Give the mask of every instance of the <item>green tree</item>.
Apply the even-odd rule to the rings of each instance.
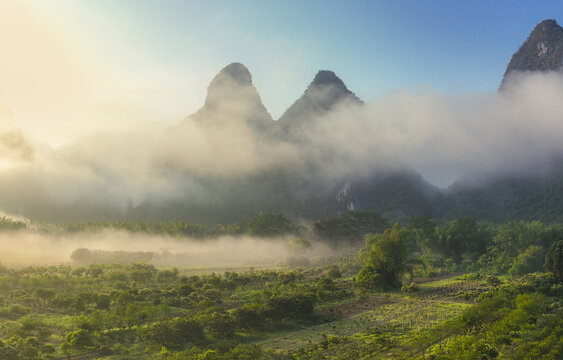
[[[21,221],[16,221],[11,219],[4,216],[0,218],[0,231],[16,231],[24,229],[28,228],[27,227],[26,223]]]
[[[255,345],[239,344],[224,355],[225,359],[234,360],[251,360],[260,359],[262,353],[259,347]]]
[[[309,318],[313,314],[314,306],[313,295],[300,294],[296,293],[290,295],[278,296],[272,297],[266,301],[264,312],[265,316],[274,321],[280,321],[284,319],[288,319],[301,320]]]
[[[230,314],[226,313],[219,312],[215,312],[208,316],[205,320],[205,326],[207,331],[212,335],[217,338],[231,338],[234,336],[236,328],[236,321]]]
[[[454,220],[446,225],[439,234],[439,242],[441,251],[444,256],[453,258],[458,263],[462,260],[464,253],[475,259],[486,251],[487,241],[487,234],[484,230],[480,228],[474,217],[465,216],[467,217],[458,217]]]
[[[71,259],[79,263],[86,263],[92,261],[92,254],[90,250],[85,248],[79,248],[74,251],[71,255]]]
[[[418,215],[410,218],[408,222],[408,227],[411,231],[417,246],[421,250],[426,254],[433,252],[440,253],[441,251],[436,230],[437,226],[436,222],[426,215]]]
[[[385,230],[384,234],[370,235],[366,236],[366,247],[361,251],[360,256],[369,270],[369,274],[375,273],[380,275],[384,284],[391,287],[401,287],[400,276],[404,273],[410,271],[410,264],[408,250],[408,243],[410,235],[410,231],[401,227],[396,223],[392,228]]]
[[[34,360],[38,358],[40,351],[40,345],[35,337],[28,337],[22,341],[20,346],[19,353],[20,357],[25,360]]]
[[[257,310],[253,309],[247,304],[242,307],[236,309],[232,311],[232,315],[235,321],[235,323],[238,329],[247,330],[260,330],[263,326],[263,319]]]
[[[55,297],[56,294],[55,291],[48,289],[39,288],[35,290],[35,292],[36,296],[41,299],[44,306],[45,306],[46,302],[51,299]]]
[[[166,269],[158,270],[157,275],[157,281],[164,283],[169,283],[176,280],[179,272],[177,268],[173,267],[175,268],[170,269]]]
[[[157,322],[149,326],[141,331],[141,337],[147,341],[157,345],[169,347],[176,347],[188,344],[189,343],[193,344],[205,339],[203,328],[200,323],[192,319],[180,318],[176,318],[170,320]]]
[[[366,234],[374,234],[382,232],[388,225],[387,221],[383,217],[377,213],[372,211],[347,211],[337,217],[319,221],[314,224],[314,230],[317,235],[323,238],[334,242],[343,241],[356,241],[361,240]]]
[[[65,341],[59,345],[59,347],[60,351],[66,355],[69,360],[71,358],[72,348],[72,347],[69,342]]]
[[[324,301],[335,297],[337,293],[338,288],[335,282],[331,278],[327,277],[321,277],[316,284],[316,290],[317,298]]]
[[[541,271],[544,262],[545,256],[545,249],[540,246],[532,245],[514,259],[511,267],[508,271],[508,274],[512,276],[516,276],[538,271]]]
[[[382,277],[372,265],[366,264],[362,268],[355,277],[355,281],[356,285],[360,290],[365,291],[374,290],[383,286],[384,286]]]
[[[303,253],[312,246],[310,242],[310,241],[307,240],[303,238],[295,238],[290,241],[286,244],[286,248],[287,248],[290,254],[290,255],[295,256],[299,255]]]
[[[545,270],[551,272],[558,283],[563,282],[563,240],[559,240],[551,245],[546,255],[544,266]]]
[[[264,213],[249,221],[247,225],[248,233],[253,236],[264,237],[284,235],[297,231],[297,227],[288,219],[283,214]]]
[[[73,332],[68,333],[65,338],[65,341],[74,349],[80,350],[84,350],[85,348],[93,346],[94,344],[92,335],[85,329],[80,329]]]
[[[337,279],[342,278],[342,273],[339,267],[335,265],[334,265],[326,272],[326,276],[329,278],[333,279]]]
[[[44,344],[41,348],[41,353],[45,354],[48,357],[53,355],[56,351],[56,349],[52,344],[48,343],[46,344]]]
[[[217,360],[221,359],[220,355],[214,350],[208,350],[198,356],[198,360]]]

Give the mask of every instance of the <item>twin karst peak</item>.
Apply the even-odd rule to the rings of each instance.
[[[286,133],[299,130],[300,126],[310,118],[320,116],[333,109],[339,104],[347,102],[358,104],[362,104],[361,100],[347,88],[343,81],[331,71],[323,70],[318,72],[301,97],[291,105],[277,122],[274,121],[264,106],[257,90],[252,83],[252,76],[249,70],[242,63],[231,63],[225,67],[214,77],[209,86],[204,106],[197,112],[189,118],[211,125],[220,125],[225,122],[240,121],[245,122],[258,130],[269,130],[276,126]]]

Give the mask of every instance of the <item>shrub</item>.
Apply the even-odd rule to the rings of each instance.
[[[419,291],[419,289],[416,283],[412,282],[408,282],[401,287],[401,291],[404,292],[409,293],[413,293]]]
[[[383,279],[380,274],[376,271],[374,267],[370,265],[366,265],[360,270],[356,276],[355,283],[358,288],[363,291],[373,290],[382,287],[384,284]]]

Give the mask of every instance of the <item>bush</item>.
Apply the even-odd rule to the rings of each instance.
[[[237,328],[243,330],[259,330],[263,328],[263,319],[258,311],[247,306],[243,306],[232,311],[232,315],[235,322]]]
[[[501,284],[501,280],[497,277],[493,275],[487,275],[486,277],[486,281],[487,285],[494,286],[496,287],[497,286]]]
[[[177,347],[182,346],[188,343],[197,343],[205,338],[202,325],[194,320],[181,318],[177,318],[165,321],[161,321],[151,325],[147,328],[143,329],[141,337],[148,342],[158,345],[169,347]]]
[[[546,253],[544,247],[532,245],[514,259],[511,267],[508,271],[508,275],[515,276],[522,275],[542,270],[542,266],[544,262],[545,254]]]
[[[248,233],[254,236],[263,237],[278,236],[296,232],[298,228],[293,223],[282,214],[265,213],[249,221],[247,225]]]
[[[209,334],[213,335],[216,338],[231,338],[234,336],[236,328],[236,322],[230,314],[226,313],[215,312],[209,316],[205,318],[205,327]]]
[[[342,277],[342,274],[338,266],[333,266],[326,272],[326,276],[329,278],[334,279],[338,279]]]
[[[87,263],[91,261],[92,261],[92,254],[90,250],[86,248],[79,248],[74,251],[71,255],[71,259],[79,263]]]
[[[403,284],[402,288],[401,286],[401,291],[404,292],[409,293],[413,293],[419,291],[419,289],[416,283],[412,282],[408,282],[410,283]]]
[[[260,359],[262,353],[259,347],[255,345],[238,344],[238,345],[226,353],[224,356],[225,359],[234,360],[251,360]]]
[[[310,318],[314,310],[314,304],[313,297],[311,296],[300,294],[294,294],[292,295],[288,295],[273,297],[267,300],[264,312],[265,316],[270,319],[276,321],[287,319],[299,320],[302,319]]]
[[[360,270],[356,276],[355,281],[356,286],[361,290],[365,292],[366,291],[372,290],[383,287],[384,284],[382,276],[376,271],[374,267],[370,265],[366,265]]]
[[[93,344],[93,337],[88,331],[83,329],[78,330],[67,334],[65,339],[69,344],[72,348],[81,349],[92,346]]]

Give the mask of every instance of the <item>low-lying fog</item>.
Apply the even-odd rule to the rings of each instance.
[[[222,236],[217,238],[195,239],[141,234],[122,231],[106,230],[99,233],[72,233],[44,234],[30,230],[11,232],[0,232],[0,263],[10,266],[33,265],[80,264],[92,262],[111,263],[145,262],[158,266],[175,266],[180,268],[195,267],[206,267],[226,265],[247,266],[272,266],[285,265],[290,258],[296,258],[306,262],[310,259],[328,256],[333,252],[325,246],[316,244],[309,248],[296,251],[289,245],[292,237],[264,238]],[[91,256],[83,261],[77,255],[70,257],[78,249],[87,249]]]
[[[213,204],[216,193],[208,180],[243,182],[246,178],[282,169],[293,174],[307,174],[312,184],[333,184],[348,178],[402,168],[414,169],[436,185],[444,187],[459,179],[482,179],[507,173],[543,173],[553,156],[563,154],[563,75],[559,72],[516,74],[510,78],[503,92],[451,95],[437,93],[431,90],[400,90],[361,105],[342,106],[318,118],[308,118],[300,132],[298,141],[260,132],[247,122],[249,116],[256,112],[256,98],[231,105],[212,109],[210,117],[198,121],[178,121],[176,126],[139,126],[126,130],[90,134],[58,148],[48,146],[39,139],[31,139],[16,126],[8,127],[0,126],[0,209],[15,214],[56,221],[68,221],[68,213],[77,214],[76,219],[80,219],[82,209],[95,209],[97,217],[85,215],[81,219],[116,219],[110,208],[125,213],[127,208],[140,206],[147,199],[157,204],[187,199],[193,203]],[[58,219],[58,208],[67,218]]]
[[[71,202],[81,197],[88,196],[112,203],[132,200],[137,204],[148,193],[165,199],[185,190],[185,184],[190,179],[174,177],[174,170],[197,177],[235,178],[282,166],[316,166],[323,175],[338,179],[347,174],[360,173],[372,167],[407,166],[419,171],[431,182],[443,186],[466,174],[478,174],[527,169],[531,163],[541,163],[553,153],[563,149],[560,139],[563,132],[563,76],[560,72],[515,74],[502,94],[484,93],[453,95],[438,94],[430,89],[418,91],[406,89],[397,91],[368,102],[363,106],[344,106],[318,119],[310,119],[302,132],[304,140],[296,144],[279,138],[266,138],[232,115],[232,107],[226,107],[227,113],[215,114],[216,119],[205,119],[204,123],[188,122],[174,128],[138,126],[125,130],[90,134],[56,149],[41,144],[41,139],[30,139],[17,128],[17,116],[11,121],[13,126],[0,125],[0,194],[5,201],[16,194],[23,199],[28,194],[61,202]],[[241,118],[255,109],[237,109]]]

